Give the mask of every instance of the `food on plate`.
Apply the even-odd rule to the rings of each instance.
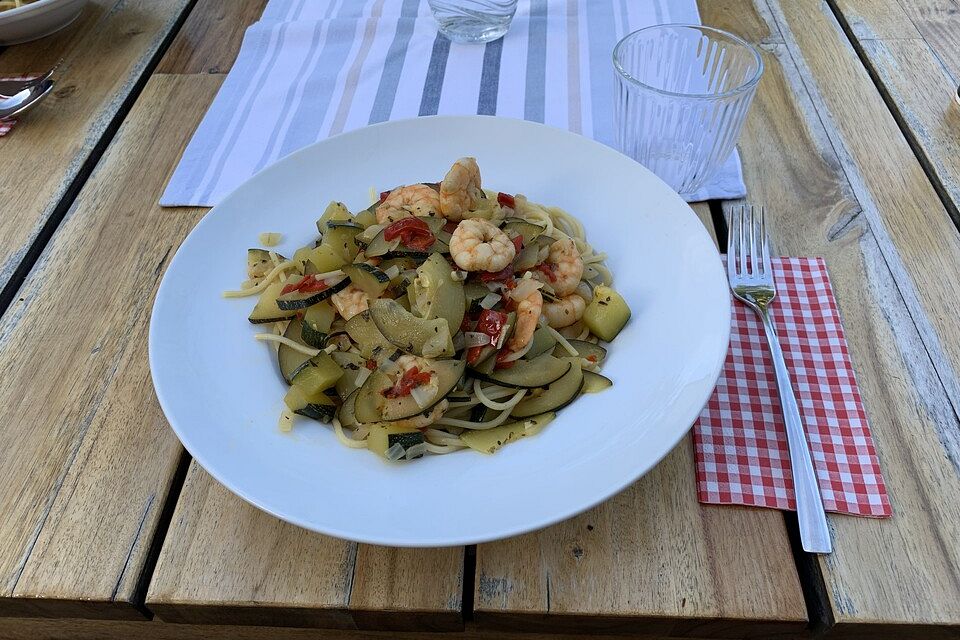
[[[599,341],[612,342],[630,319],[630,308],[613,287],[605,256],[589,246],[582,223],[561,209],[537,204],[520,195],[484,190],[476,159],[460,158],[440,182],[403,185],[382,193],[371,206],[353,215],[343,203],[331,202],[317,222],[319,237],[285,257],[272,249],[280,234],[264,236],[265,247],[247,250],[247,279],[238,291],[226,291],[225,297],[259,296],[248,321],[265,329],[254,338],[274,345],[280,375],[289,386],[279,424],[282,430],[293,428],[296,415],[331,424],[340,442],[351,448],[366,448],[393,462],[468,449],[488,453],[542,430],[559,411],[583,394],[607,390],[614,383],[599,372],[608,350]]]

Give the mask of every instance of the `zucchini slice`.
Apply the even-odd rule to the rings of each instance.
[[[511,239],[517,236],[522,236],[524,246],[530,245],[532,241],[542,234],[545,230],[545,227],[520,218],[513,217],[505,219],[502,229]]]
[[[346,262],[351,262],[359,252],[359,247],[355,240],[356,236],[363,231],[363,227],[357,223],[341,221],[330,221],[322,232],[323,236],[320,246],[328,246],[340,255]]]
[[[629,307],[621,295],[611,288],[603,285],[598,285],[594,290],[593,298],[584,311],[583,320],[592,333],[607,342],[611,342],[619,333],[627,323],[631,315]]]
[[[466,304],[470,313],[479,313],[482,309],[479,303],[485,296],[491,292],[487,287],[482,284],[475,282],[468,282],[463,285],[463,292]]]
[[[280,309],[277,302],[284,285],[278,282],[274,282],[268,286],[261,294],[259,299],[248,318],[251,323],[258,324],[277,322],[289,319],[295,315],[295,311],[286,310]]]
[[[529,389],[545,387],[559,379],[569,371],[570,365],[568,361],[559,359],[548,353],[528,361],[518,360],[512,368],[495,370],[488,374],[474,372],[475,377],[492,382],[502,386],[520,389]]]
[[[367,310],[352,317],[345,325],[345,329],[353,342],[357,344],[363,358],[373,358],[378,360],[396,352],[396,346],[384,337],[371,318],[371,312]]]
[[[370,316],[381,334],[396,347],[408,353],[429,358],[454,356],[454,351],[449,326],[444,318],[437,318],[430,320],[419,318],[403,308],[397,301],[389,299],[377,299],[370,303]]]
[[[270,257],[270,253],[268,250],[256,248],[248,249],[247,262],[247,272],[248,278],[256,278],[266,276],[275,266]],[[281,255],[277,254],[278,259],[282,262],[288,260]]]
[[[290,384],[295,376],[310,363],[310,356],[281,343],[277,351],[278,363],[281,374],[285,381]],[[287,326],[284,337],[300,344],[306,344],[302,337],[302,321],[298,318],[293,318]]]
[[[430,362],[430,370],[436,375],[437,393],[431,404],[421,407],[417,404],[412,395],[396,398],[386,398],[382,393],[394,385],[391,379],[381,371],[374,371],[357,392],[354,409],[356,420],[361,423],[372,423],[397,421],[413,417],[420,414],[428,413],[455,388],[464,371],[465,363],[461,360],[438,360]]]
[[[328,301],[323,301],[307,308],[302,321],[301,337],[305,343],[313,347],[322,349],[326,344],[327,336],[330,332],[335,315],[335,311]]]
[[[284,401],[288,408],[297,414],[322,422],[330,422],[337,410],[334,401],[322,392],[307,394],[299,385],[292,385],[285,396]]]
[[[462,442],[472,449],[487,454],[492,454],[504,445],[537,433],[556,417],[554,412],[550,412],[531,417],[525,420],[509,423],[492,429],[482,430],[469,430],[461,434],[460,438]]]
[[[583,340],[571,339],[566,340],[578,353],[579,357],[587,359],[596,364],[602,363],[606,357],[608,351],[603,347]],[[557,357],[566,357],[570,355],[568,351],[561,345],[557,345],[552,354]]]
[[[343,401],[336,413],[337,418],[343,427],[354,427],[358,425],[357,421],[354,414],[355,400],[357,395],[356,391],[346,397]]]
[[[446,259],[438,254],[432,254],[417,270],[417,274],[408,290],[411,304],[411,310],[416,312],[419,316],[428,320],[442,318],[447,322],[450,335],[454,335],[459,331],[465,312],[465,302],[462,282],[451,279],[452,269]]]
[[[376,216],[376,209],[379,205],[378,201],[366,209],[359,212],[354,216],[355,222],[366,228],[377,223]]]
[[[583,393],[596,393],[604,390],[612,386],[613,382],[608,378],[600,374],[586,370],[583,372],[584,376],[584,380]]]
[[[386,273],[380,269],[371,265],[364,263],[349,264],[343,268],[344,273],[350,278],[351,283],[355,285],[366,293],[372,299],[379,298],[390,284],[390,280]]]
[[[384,236],[387,228],[383,228],[371,241],[365,250],[366,257],[375,257],[379,256],[390,257],[402,257],[407,256],[422,259],[426,259],[431,253],[449,253],[449,246],[438,238],[430,248],[426,250],[414,249],[401,244],[394,247],[396,240],[387,241]],[[423,216],[418,218],[425,222],[435,237],[441,231],[446,222],[444,218],[433,216]]]
[[[352,221],[352,217],[349,211],[343,203],[334,201],[329,204],[320,218],[316,222],[318,232],[322,234],[326,231],[327,223],[331,221]]]
[[[343,375],[336,382],[335,388],[339,396],[344,400],[361,386],[358,382],[361,375],[369,375],[362,372],[369,371],[366,366],[366,359],[354,353],[335,351],[330,355],[333,359],[340,367],[343,371]]]
[[[514,408],[510,415],[519,418],[524,418],[552,411],[558,411],[573,401],[580,393],[584,383],[584,378],[579,359],[575,358],[568,359],[571,365],[567,373],[558,380],[552,383],[537,395],[530,395],[519,402]]]
[[[538,327],[534,333],[532,340],[533,344],[524,356],[527,360],[531,360],[543,354],[554,350],[557,344],[557,340],[550,331],[543,327]],[[560,357],[569,355],[564,349],[564,353],[559,356],[555,351],[553,355]]]
[[[387,452],[393,447],[398,445],[401,450],[401,458],[395,460],[408,458],[410,450],[417,445],[422,445],[425,441],[424,434],[415,429],[403,428],[392,425],[373,425],[367,440],[368,448],[382,457],[388,459]],[[412,455],[414,459],[422,456],[422,453]]]
[[[306,364],[292,377],[292,384],[301,387],[309,396],[321,393],[334,386],[343,375],[343,371],[327,353],[322,352],[308,360]]]
[[[276,300],[276,304],[281,310],[288,311],[294,311],[306,308],[325,300],[334,294],[344,289],[350,282],[349,277],[343,277],[338,281],[331,285],[321,291],[309,292],[293,291],[279,296]]]

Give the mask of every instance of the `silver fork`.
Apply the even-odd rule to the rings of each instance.
[[[804,551],[816,553],[831,553],[832,547],[825,512],[792,384],[769,312],[769,306],[776,294],[763,206],[736,206],[731,213],[731,222],[728,237],[727,262],[729,283],[735,297],[753,309],[761,319],[774,364],[779,395],[787,432],[801,541]]]

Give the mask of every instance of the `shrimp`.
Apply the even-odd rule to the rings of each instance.
[[[453,233],[449,245],[451,255],[459,268],[468,271],[479,271],[498,272],[507,267],[514,259],[516,252],[514,244],[503,231],[484,219],[468,219],[460,222]]]
[[[576,294],[572,294],[561,298],[555,302],[546,302],[543,306],[542,313],[550,327],[559,328],[570,326],[581,319],[586,308],[586,303],[580,295]]]
[[[463,214],[476,208],[477,204],[484,196],[481,187],[481,178],[479,168],[475,159],[471,157],[457,159],[440,184],[439,198],[440,212],[444,217],[452,221],[459,221],[463,219]]]
[[[537,279],[551,286],[555,294],[559,297],[565,297],[577,290],[583,275],[584,267],[580,253],[572,239],[567,238],[553,242],[550,246],[549,254],[544,263],[550,268],[546,273],[540,272],[534,274]]]
[[[344,289],[332,295],[330,299],[333,305],[345,320],[349,320],[354,316],[367,310],[369,306],[369,295],[355,285],[351,284]]]
[[[414,216],[437,216],[440,209],[440,197],[436,190],[427,185],[421,184],[402,186],[392,190],[376,209],[376,217],[379,224],[391,223],[403,218]]]
[[[518,302],[516,309],[517,317],[513,334],[507,344],[508,351],[516,352],[520,351],[528,345],[537,327],[543,306],[543,299],[539,290],[534,290]]]

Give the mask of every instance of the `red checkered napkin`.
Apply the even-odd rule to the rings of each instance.
[[[853,370],[825,263],[819,258],[779,258],[773,263],[778,293],[771,310],[801,411],[826,510],[869,517],[890,517],[891,508]],[[699,500],[704,503],[737,504],[795,510],[795,500],[787,441],[772,363],[764,340],[763,329],[753,310],[734,300],[729,352],[717,387],[693,429]]]
[[[2,137],[12,130],[17,120],[9,120],[7,121],[0,121],[0,137]],[[0,77],[0,81],[7,80],[29,80],[36,76],[26,76]]]

